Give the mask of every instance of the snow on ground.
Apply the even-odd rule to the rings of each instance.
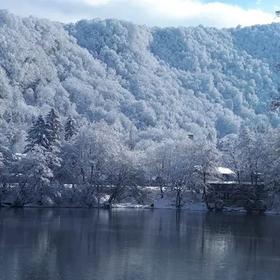
[[[117,204],[113,204],[112,208],[124,209],[131,208],[143,209],[147,209],[151,208],[151,205],[133,204],[135,203],[115,203]]]
[[[123,201],[119,203],[113,204],[113,208],[136,208],[141,209],[145,208],[164,209],[176,209],[176,203],[175,205],[176,197],[176,193],[173,191],[165,191],[162,199],[159,187],[146,187],[145,190],[147,193],[147,201],[144,202],[144,204],[140,204],[129,201]],[[181,209],[193,211],[207,211],[205,204],[202,200],[202,195],[198,193],[191,191],[187,191],[183,193],[182,205]]]
[[[165,189],[162,198],[159,187],[148,186],[143,189],[145,200],[140,202],[136,199],[130,196],[113,204],[111,208],[118,209],[176,209],[176,193],[177,192]],[[33,203],[25,204],[24,207],[57,208],[64,208],[62,207],[72,208],[89,207],[88,205],[68,200],[63,203],[63,193],[57,190],[57,196],[55,199],[45,195],[40,205]],[[204,212],[208,210],[202,198],[202,194],[194,191],[188,190],[182,193],[182,205],[181,209],[191,211],[200,211]],[[280,194],[276,194],[268,198],[268,209],[265,214],[276,215],[280,215]],[[12,191],[2,202],[2,206],[10,207],[15,204],[16,197]],[[246,211],[242,208],[225,207],[224,212],[246,213]],[[109,198],[109,194],[105,194],[100,197],[100,204],[106,204]],[[60,198],[59,203],[58,202],[57,197]],[[94,205],[90,206],[94,208]]]

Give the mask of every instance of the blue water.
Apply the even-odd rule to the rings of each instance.
[[[125,210],[103,211],[80,209],[0,209],[0,280],[144,280],[242,280],[280,280],[280,217],[272,216],[221,215],[185,212],[177,213],[171,210]]]

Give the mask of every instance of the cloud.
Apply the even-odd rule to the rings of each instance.
[[[238,25],[248,26],[249,25],[269,23],[273,21],[274,15],[266,12],[259,9],[257,4],[255,9],[246,9],[236,5],[218,2],[211,2],[205,3],[201,0],[24,0],[26,1],[18,0],[0,0],[0,6],[20,15],[33,14],[37,16],[50,18],[56,20],[69,22],[84,18],[92,18],[96,17],[103,18],[117,18],[130,21],[141,24],[165,26],[173,25],[178,26],[196,25],[201,24],[209,26],[222,27],[232,27]]]
[[[90,5],[94,6],[105,5],[111,2],[113,0],[82,0],[82,2],[83,2]]]
[[[207,23],[208,25],[221,26],[225,27],[234,26],[239,24],[244,25],[251,25],[261,23],[270,23],[273,19],[273,15],[262,11],[258,9],[249,9],[247,10],[236,5],[225,4],[220,2],[203,3],[203,2],[195,0],[145,0],[139,1],[133,0],[136,4],[145,6],[148,12],[153,13],[155,17],[166,17],[175,21],[182,22],[196,22]]]

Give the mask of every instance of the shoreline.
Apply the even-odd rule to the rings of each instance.
[[[119,210],[171,210],[188,212],[205,213],[211,213],[219,215],[220,214],[238,214],[256,216],[279,216],[280,212],[275,211],[271,210],[267,211],[263,214],[247,214],[246,210],[238,208],[227,208],[223,211],[218,213],[214,211],[213,212],[209,211],[205,208],[203,209],[199,209],[188,207],[183,207],[179,209],[172,207],[153,207],[149,205],[140,205],[134,204],[121,203],[114,205],[108,209],[107,208],[92,206],[94,207],[78,206],[51,206],[27,205],[22,207],[12,206],[0,206],[0,210],[3,209],[74,209],[97,210],[106,210],[110,211]]]

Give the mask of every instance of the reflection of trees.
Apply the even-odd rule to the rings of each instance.
[[[154,280],[185,279],[186,274],[191,279],[197,279],[197,276],[208,276],[200,279],[262,279],[258,276],[253,278],[254,274],[264,276],[264,272],[273,280],[273,273],[280,273],[279,260],[279,243],[275,232],[279,231],[280,224],[277,217],[259,217],[240,215],[223,215],[192,213],[181,211],[177,212],[170,210],[155,211],[118,210],[112,211],[76,209],[62,209],[50,210],[27,209],[23,210],[0,210],[0,280],[10,280],[12,270],[14,280],[41,279],[65,279],[70,280],[83,279],[87,280],[96,279],[113,280],[117,279]]]
[[[207,256],[210,259],[216,256],[220,256],[221,263],[227,270],[230,277],[229,279],[235,279],[242,276],[240,273],[244,273],[244,279],[264,279],[259,276],[252,278],[255,274],[269,273],[270,275],[275,269],[275,265],[269,259],[275,258],[279,261],[279,250],[280,245],[278,241],[276,248],[273,239],[275,240],[275,234],[278,230],[279,224],[275,223],[275,217],[236,215],[213,215],[209,214],[205,216],[205,235],[204,242],[212,244],[210,251],[212,256]]]

